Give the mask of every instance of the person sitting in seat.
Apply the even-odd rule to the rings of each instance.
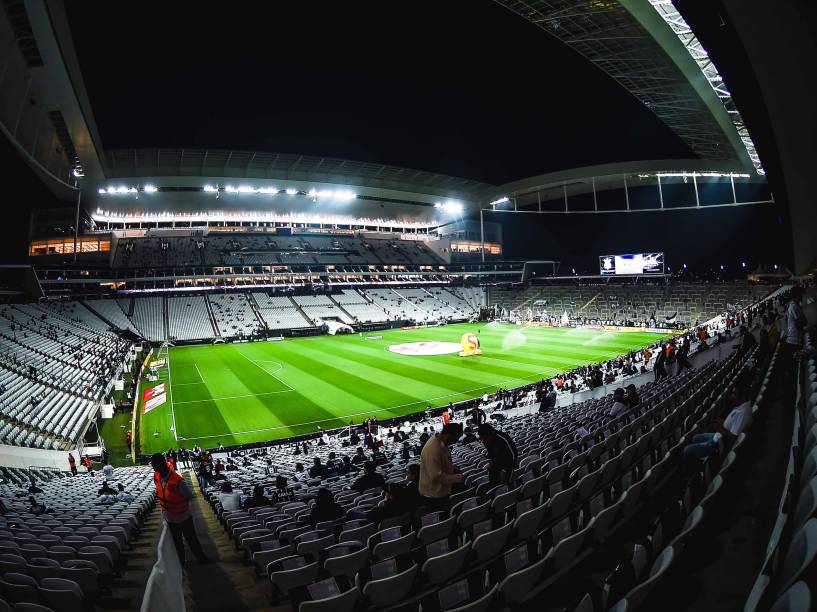
[[[402,495],[407,506],[413,510],[417,508],[421,503],[419,491],[420,467],[419,463],[412,463],[407,466],[406,471],[406,480],[404,484],[404,488]]]
[[[116,497],[117,501],[132,502],[134,499],[133,495],[126,491],[122,483],[117,484],[118,491]]]
[[[350,456],[344,455],[341,462],[339,462],[337,471],[339,475],[346,475],[353,472],[356,472],[357,470],[352,463]]]
[[[43,490],[37,486],[34,477],[30,477],[30,485],[28,489],[28,493],[34,494],[43,493]]]
[[[729,401],[733,407],[725,419],[717,418],[714,423],[714,432],[698,434],[693,437],[691,443],[684,448],[683,454],[685,459],[703,459],[717,454],[722,439],[727,449],[731,446],[740,434],[747,430],[753,422],[752,409],[750,398],[751,391],[748,371],[744,371],[734,385]]]
[[[303,463],[298,462],[295,466],[295,472],[292,477],[293,480],[297,482],[302,482],[307,480],[309,475],[305,472]]]
[[[614,418],[622,414],[628,410],[628,406],[626,402],[624,389],[620,388],[616,388],[613,394],[614,403],[607,413],[610,416]]]
[[[321,487],[317,492],[316,503],[308,517],[307,522],[313,527],[321,522],[337,520],[343,516],[343,509],[339,504],[335,502],[334,497],[331,491],[325,487]]]
[[[260,485],[255,485],[253,488],[252,496],[245,499],[241,505],[242,509],[246,511],[251,508],[269,506],[270,501],[264,494],[264,488]]]
[[[369,489],[379,487],[383,487],[385,483],[384,477],[376,472],[376,467],[373,461],[366,461],[364,464],[364,474],[355,481],[351,488],[361,493]]]
[[[358,447],[355,455],[351,460],[353,464],[360,464],[366,462],[366,458],[363,447]]]
[[[48,507],[46,501],[38,502],[34,496],[30,496],[28,499],[29,503],[29,513],[36,515],[40,515],[48,512]]]
[[[317,478],[321,479],[325,477],[326,473],[326,469],[318,456],[313,459],[313,465],[309,471],[309,476],[312,478]]]
[[[634,409],[635,407],[639,405],[640,401],[635,385],[631,383],[626,388],[626,393],[625,402],[630,410]]]

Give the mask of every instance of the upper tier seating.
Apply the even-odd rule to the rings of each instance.
[[[375,238],[352,236],[243,234],[242,235],[174,236],[123,238],[118,241],[113,257],[114,267],[144,269],[208,266],[281,265],[306,266],[315,265],[376,264],[412,265],[437,265],[445,263],[421,241],[403,241],[396,238]]]

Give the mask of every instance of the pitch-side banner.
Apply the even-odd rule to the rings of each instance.
[[[160,384],[148,389],[143,392],[143,414],[146,414],[153,409],[162,405],[166,402],[167,397],[165,383]]]

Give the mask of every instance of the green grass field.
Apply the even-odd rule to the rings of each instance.
[[[161,369],[160,382],[168,384],[168,402],[141,417],[141,452],[146,453],[197,443],[207,447],[271,440],[339,427],[353,420],[358,423],[370,415],[380,419],[421,411],[429,404],[437,406],[482,395],[503,387],[520,386],[582,365],[602,361],[652,343],[663,337],[659,334],[501,325],[456,324],[442,327],[376,332],[381,340],[365,340],[357,334],[341,336],[320,336],[271,342],[174,347],[169,350],[169,366]],[[483,355],[464,358],[454,354],[431,356],[408,356],[388,351],[390,344],[427,341],[458,342],[463,333],[478,329]],[[143,390],[157,383],[143,383]]]

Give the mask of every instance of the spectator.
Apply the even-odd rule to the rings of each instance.
[[[215,475],[217,476],[221,474],[221,472],[225,470],[225,466],[220,457],[219,459],[217,459],[213,470]]]
[[[30,479],[30,485],[28,489],[28,493],[34,494],[43,493],[44,491],[36,485],[36,482],[33,476]]]
[[[472,409],[470,414],[473,424],[477,427],[481,424],[487,421],[487,416],[484,410],[483,410],[477,405]]]
[[[69,452],[68,458],[69,468],[73,477],[77,475],[77,471],[76,460],[73,455],[73,454]]]
[[[376,467],[373,461],[366,461],[364,464],[364,474],[356,480],[351,487],[353,489],[361,493],[369,489],[379,487],[383,487],[385,483],[384,477],[376,472]]]
[[[101,486],[97,494],[101,496],[106,495],[116,495],[116,491],[111,488],[107,480],[103,482],[102,488]]]
[[[154,471],[154,481],[157,495],[162,511],[162,516],[171,532],[180,563],[184,568],[186,561],[184,542],[185,540],[201,564],[209,561],[203,550],[196,533],[189,504],[193,494],[186,481],[179,473],[170,470],[162,454],[156,453],[151,458],[151,465]]]
[[[626,388],[626,394],[625,401],[629,410],[633,410],[637,406],[639,405],[640,401],[635,385],[631,383]]]
[[[620,388],[616,388],[613,394],[614,403],[607,413],[609,416],[614,418],[622,414],[628,410],[628,406],[626,402],[624,389]]]
[[[94,473],[93,468],[93,462],[88,454],[83,458],[82,462],[84,466],[85,466],[88,473],[89,473],[92,477]]]
[[[335,502],[334,497],[331,491],[325,487],[321,487],[317,492],[316,503],[309,515],[307,521],[313,528],[320,522],[331,521],[341,518],[343,515],[343,508]]]
[[[113,479],[114,471],[113,465],[107,464],[103,467],[103,473],[106,479],[109,480]]]
[[[264,494],[263,486],[259,485],[254,485],[252,496],[245,499],[241,505],[242,509],[246,511],[251,508],[269,506],[270,501]]]
[[[312,478],[317,478],[321,479],[325,477],[326,471],[325,467],[323,466],[319,457],[315,457],[313,460],[313,465],[309,471],[309,476]]]
[[[308,475],[305,471],[303,463],[298,462],[295,466],[295,472],[293,476],[293,480],[297,482],[302,482],[308,480]]]
[[[367,520],[379,523],[384,520],[390,518],[398,517],[407,513],[411,512],[413,508],[407,503],[409,499],[404,493],[404,489],[402,485],[398,483],[389,483],[384,485],[384,500],[377,506],[365,511],[354,509],[350,510],[347,514],[347,518],[354,520]]]
[[[36,498],[33,495],[28,498],[29,503],[29,507],[28,511],[32,514],[36,515],[40,515],[48,512],[48,507],[45,501],[41,502],[37,502]]]
[[[504,482],[509,482],[518,463],[518,452],[512,438],[506,432],[495,430],[492,425],[486,423],[479,426],[478,431],[479,438],[485,447],[490,461],[489,476],[490,484],[495,485]]]
[[[420,465],[416,463],[412,463],[407,466],[406,471],[406,480],[404,484],[404,491],[403,493],[411,507],[415,508],[419,507],[421,501],[418,488],[420,475]]]
[[[364,451],[362,447],[357,447],[355,456],[351,460],[353,464],[358,464],[365,463],[366,459]]]
[[[464,428],[464,435],[462,440],[462,444],[469,444],[476,441],[477,437],[474,435],[473,430],[469,427]]]
[[[424,445],[421,453],[420,468],[419,493],[424,498],[430,511],[440,510],[449,507],[448,499],[451,493],[452,485],[463,482],[464,478],[462,474],[455,471],[451,457],[449,446],[455,443],[462,435],[462,425],[458,423],[450,423]]]
[[[714,432],[694,435],[691,443],[684,448],[684,457],[688,459],[702,459],[717,454],[721,440],[727,448],[731,447],[738,436],[750,427],[753,421],[749,385],[744,373],[744,378],[736,383],[730,396],[730,404],[734,406],[725,419],[716,419],[714,425]]]
[[[655,381],[657,382],[666,377],[667,373],[665,366],[666,352],[663,345],[660,345],[657,351],[657,356],[653,368],[654,373],[655,377]]]
[[[238,510],[240,506],[240,498],[241,496],[239,492],[233,490],[232,485],[229,481],[226,480],[221,483],[221,491],[218,496],[218,500],[221,506],[223,512]]]
[[[346,475],[352,472],[357,471],[353,465],[349,456],[344,455],[339,465],[338,470],[338,475]]]
[[[118,491],[116,497],[118,501],[129,502],[133,501],[134,499],[133,495],[126,491],[122,483],[117,484]]]

